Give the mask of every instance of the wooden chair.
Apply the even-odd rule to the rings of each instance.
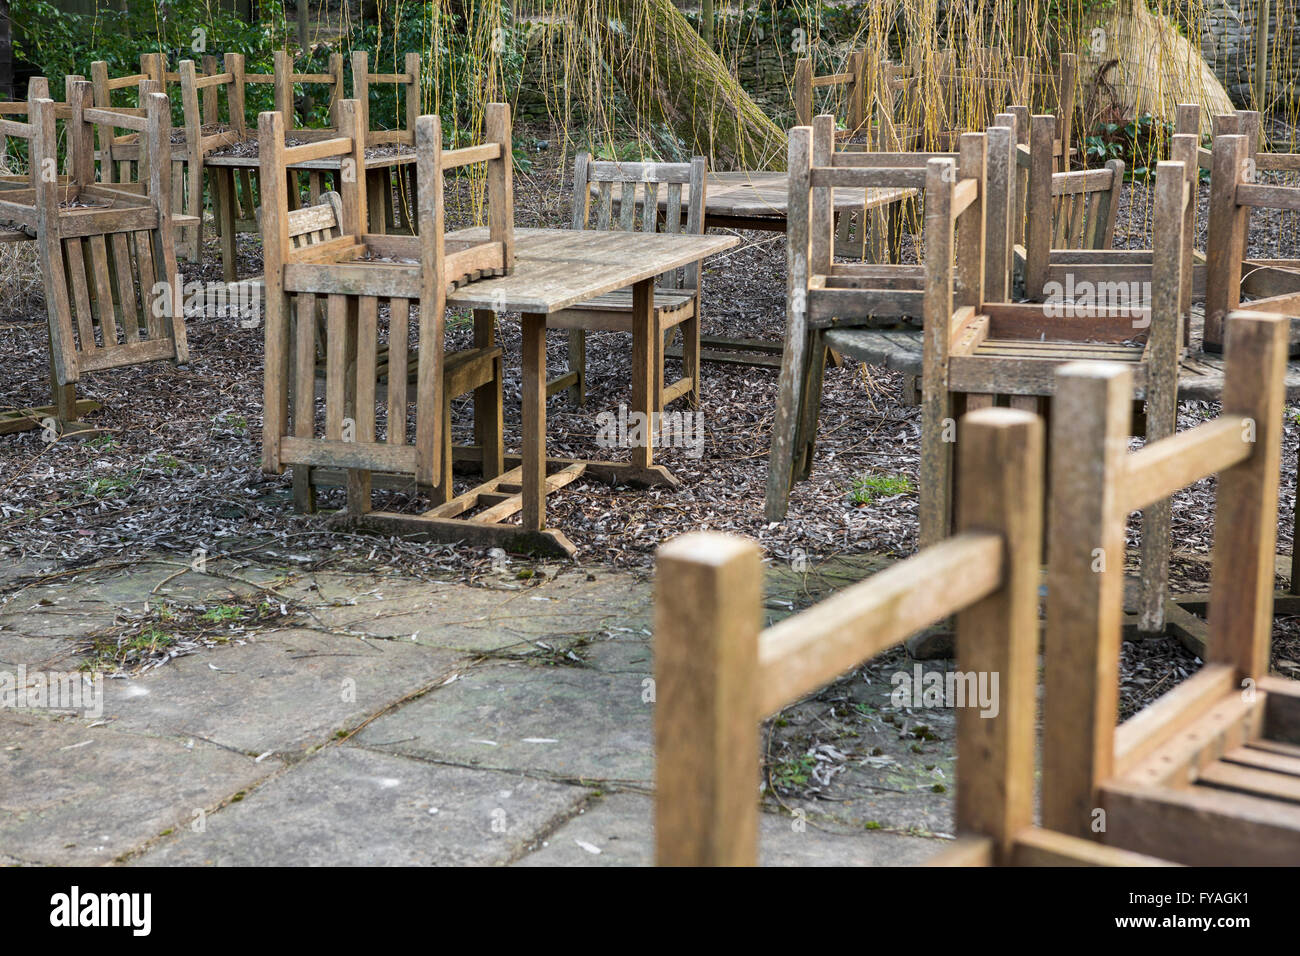
[[[489,105],[487,144],[444,153],[438,117],[421,117],[417,124],[422,222],[418,239],[366,233],[365,150],[356,101],[342,100],[336,105],[339,137],[286,148],[282,113],[265,112],[258,121],[263,209],[260,221],[266,253],[266,363],[263,469],[273,474],[295,465],[295,500],[301,510],[314,508],[314,485],[346,483],[349,513],[356,518],[371,511],[372,472],[390,486],[426,485],[439,505],[451,500],[450,400],[473,391],[485,475],[501,473],[501,350],[490,337],[477,334],[475,348],[445,356],[443,348],[446,291],[471,277],[504,273],[514,264],[508,106]],[[442,182],[447,171],[475,162],[488,162],[488,186],[493,217],[489,242],[450,244],[444,237]],[[343,176],[341,195],[314,206],[290,211],[284,173],[291,163],[337,155],[354,164],[356,176]],[[317,315],[324,302],[324,429],[316,422]],[[413,364],[408,345],[412,303],[418,303],[417,353]],[[388,344],[379,346],[379,315],[388,306]],[[377,395],[376,383],[386,369],[386,396]],[[415,389],[408,389],[408,373],[414,363]],[[407,428],[414,405],[415,430]]]
[[[148,92],[163,92],[163,59],[159,53],[141,54],[139,73],[113,78],[109,78],[107,61],[94,61],[91,66],[94,106],[104,109],[140,109]],[[133,167],[139,160],[138,136],[130,133],[115,137],[109,136],[107,127],[102,127],[100,131],[104,144],[101,150],[101,179],[105,182],[133,182],[138,178]],[[136,92],[130,103],[114,103],[114,93],[132,89]]]
[[[387,74],[370,72],[368,52],[355,50],[352,55],[352,95],[361,105],[363,126],[369,146],[408,146],[414,149],[415,123],[421,111],[421,58],[419,53],[406,53],[402,73]],[[416,224],[410,212],[415,202],[413,167],[384,165],[381,175],[372,175],[368,183],[369,204],[375,216],[374,227],[377,232],[402,228],[412,233]],[[398,103],[398,126],[393,129],[382,129],[372,124],[370,108],[371,85],[393,85]]]
[[[1184,164],[1169,162],[1157,166],[1155,244],[1147,294],[1139,281],[1113,284],[1117,293],[1083,299],[1080,289],[1057,289],[1046,304],[989,302],[972,309],[955,299],[951,269],[960,269],[961,253],[943,227],[926,231],[928,301],[925,325],[921,481],[921,538],[926,543],[946,534],[950,501],[952,422],[961,411],[1003,400],[1012,406],[1053,415],[1054,370],[1065,364],[1087,361],[1130,364],[1135,372],[1136,396],[1145,399],[1144,432],[1149,443],[1172,434],[1176,428],[1178,363],[1186,248],[1183,234],[1189,197]],[[1140,631],[1163,633],[1168,573],[1170,522],[1168,501],[1158,501],[1143,512],[1143,567]],[[939,180],[935,200],[942,205],[953,188]]]
[[[165,95],[146,94],[143,116],[92,107],[92,84],[81,81],[70,83],[67,109],[68,177],[34,176],[32,187],[0,189],[0,218],[36,237],[44,280],[50,335],[54,415],[60,430],[77,424],[78,407],[73,387],[85,372],[128,366],[163,359],[185,362],[188,356],[170,213],[170,105]],[[145,180],[139,183],[101,183],[95,179],[95,134],[106,126],[112,138],[120,128],[141,134]],[[27,123],[0,118],[0,134],[27,140],[32,170],[56,169],[56,105],[46,98],[31,101]]]
[[[1042,825],[1057,832],[1190,865],[1294,865],[1300,858],[1300,807],[1296,806],[1296,776],[1300,766],[1300,683],[1269,676],[1269,664],[1288,319],[1259,313],[1233,313],[1226,322],[1226,372],[1220,417],[1129,454],[1127,446],[1131,369],[1114,365],[1069,366],[1058,372],[1047,591],[1042,790]],[[1208,647],[1201,670],[1118,727],[1116,723],[1126,515],[1205,477],[1217,475]]]
[[[704,157],[695,157],[691,163],[625,163],[594,160],[587,152],[576,156],[572,224],[574,229],[597,231],[609,230],[681,233],[683,204],[686,208],[685,233],[699,235],[703,230],[707,167]],[[660,276],[655,293],[656,353],[654,410],[659,411],[682,396],[692,405],[698,403],[700,364],[700,264]],[[567,389],[574,406],[586,403],[585,340],[587,331],[632,332],[632,290],[626,288],[549,315],[547,327],[568,329],[568,372],[546,383],[548,395]],[[680,326],[682,330],[682,376],[672,384],[665,382],[664,359],[667,335]],[[597,192],[595,222],[591,223],[590,208],[593,188]],[[612,213],[615,185],[620,189],[617,218]],[[666,198],[666,212],[659,213],[659,195],[662,188]]]
[[[1300,154],[1252,153],[1252,138],[1258,138],[1258,115],[1251,114],[1246,127],[1255,129],[1252,134],[1217,134],[1213,143],[1210,205],[1207,244],[1204,350],[1217,351],[1222,349],[1224,316],[1235,310],[1274,312],[1300,318],[1300,262],[1293,260],[1246,260],[1245,254],[1252,208],[1300,211],[1300,187],[1259,183],[1258,171],[1300,171]],[[1300,354],[1300,336],[1291,334],[1289,354]],[[1243,294],[1256,296],[1243,304]],[[1229,128],[1227,122],[1215,128]]]
[[[812,129],[800,126],[790,131],[789,177],[787,325],[770,453],[765,512],[767,521],[780,521],[786,513],[791,484],[809,474],[814,451],[823,371],[828,347],[850,357],[864,357],[856,328],[920,321],[927,315],[926,266],[914,265],[835,263],[832,256],[831,189],[904,187],[924,191],[928,218],[931,213],[927,164],[942,157],[960,195],[948,225],[959,223],[962,252],[960,278],[962,305],[977,305],[987,295],[995,301],[1005,300],[1009,291],[1009,247],[1005,241],[984,243],[986,204],[995,223],[1000,216],[1004,235],[1009,227],[1011,134],[1004,126],[991,133],[992,177],[985,183],[985,134],[965,134],[958,154],[834,152],[832,116],[818,116]]]
[[[1042,422],[1030,413],[1009,409],[982,409],[962,419],[959,533],[764,630],[761,551],[753,541],[716,533],[694,533],[659,547],[655,575],[655,856],[659,866],[754,865],[757,861],[760,722],[927,626],[957,615],[957,670],[966,674],[1000,674],[998,712],[986,717],[971,705],[957,709],[956,842],[931,862],[936,865],[1141,865],[1159,861],[1034,827],[1035,741],[1043,465]]]
[[[863,49],[853,49],[848,55],[842,72],[823,75],[814,75],[812,58],[804,56],[796,60],[794,72],[794,99],[796,126],[811,126],[813,121],[814,89],[842,89],[845,106],[846,129],[835,131],[836,140],[848,140],[861,135],[868,120],[867,97],[866,55]]]
[[[1049,290],[1070,283],[1088,283],[1097,288],[1117,282],[1151,282],[1152,251],[1110,248],[1119,193],[1107,197],[1105,190],[1118,188],[1123,172],[1114,167],[1107,170],[1079,171],[1037,175],[1030,186],[1024,211],[1016,214],[1017,227],[1026,229],[1028,242],[1016,249],[1017,274],[1022,278],[1021,292],[1030,300],[1043,301]],[[1197,209],[1195,201],[1188,201],[1182,232],[1184,269],[1181,308],[1185,314],[1205,287],[1205,267],[1196,261],[1194,245]],[[1183,165],[1189,197],[1195,197],[1198,177],[1196,153],[1197,137],[1180,133],[1171,139],[1170,159]],[[1038,145],[1038,169],[1044,169],[1051,117],[1034,117],[1031,122]],[[1023,161],[1033,147],[1017,146],[1018,162]],[[1018,130],[1026,112],[1019,107],[1014,112]],[[1079,241],[1071,245],[1073,235]]]
[[[1023,200],[1018,205],[1016,252],[1017,270],[1023,274],[1025,296],[1040,301],[1053,254],[1058,250],[1109,250],[1113,247],[1114,230],[1124,179],[1125,164],[1119,159],[1109,159],[1102,169],[1055,172],[1054,144],[1059,142],[1055,135],[1056,118],[1046,115],[1028,117],[1028,110],[1019,106],[1010,112],[1017,117],[1017,130],[1029,129],[1029,145],[1017,148],[1017,165],[1025,167]]]

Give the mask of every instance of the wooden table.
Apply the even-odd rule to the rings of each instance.
[[[679,486],[678,480],[663,466],[654,464],[652,439],[632,447],[631,463],[548,458],[546,451],[546,317],[594,297],[629,286],[633,287],[632,398],[628,412],[649,415],[662,408],[662,383],[657,370],[653,309],[654,280],[658,275],[738,245],[738,237],[539,229],[515,229],[515,268],[509,276],[472,282],[453,291],[446,300],[449,307],[474,310],[478,313],[520,312],[523,337],[522,454],[505,457],[505,467],[518,470],[522,525],[455,519],[459,505],[478,506],[487,495],[499,502],[504,477],[492,478],[449,504],[434,507],[421,516],[371,511],[361,522],[391,533],[424,533],[446,540],[465,540],[480,545],[533,549],[570,557],[577,551],[561,531],[546,528],[546,494],[585,474],[630,484]],[[396,256],[409,247],[412,259],[418,249],[418,237],[390,236],[385,241],[386,251]],[[482,241],[489,236],[485,226],[450,233],[446,239]],[[482,456],[482,448],[459,449],[461,459]],[[416,265],[398,265],[393,268],[418,269]]]
[[[732,171],[708,173],[704,212],[704,227],[786,232],[789,190],[787,172]],[[871,257],[887,256],[890,261],[898,261],[898,237],[901,221],[900,209],[902,202],[917,195],[918,191],[910,188],[872,188],[863,190],[837,189],[833,195],[833,207],[836,218],[855,215],[859,224],[856,246],[837,236],[835,250],[838,255],[862,256],[868,238],[872,242]],[[779,368],[783,345],[779,342],[701,335],[701,361]],[[864,224],[872,211],[876,213],[872,236],[863,236]],[[682,196],[683,218],[689,206],[689,186],[684,186]],[[614,212],[620,206],[620,190],[615,190],[611,196]],[[667,196],[659,197],[659,207],[666,212]],[[680,347],[674,346],[668,355],[680,358]],[[637,200],[643,202],[643,187],[638,186]],[[882,235],[887,239],[882,245],[877,242]]]
[[[210,154],[204,158],[204,166],[213,173],[215,210],[220,230],[224,279],[227,283],[236,281],[235,235],[239,228],[235,187],[235,175],[241,171],[246,176],[260,167],[259,155],[234,155]],[[370,231],[383,235],[395,222],[391,197],[393,172],[416,163],[416,155],[413,149],[409,152],[366,157],[366,182],[369,205],[378,207],[383,214],[370,213]],[[338,156],[292,164],[289,169],[309,172],[316,181],[313,192],[317,191],[319,178],[326,174],[338,174],[341,168],[341,160]],[[291,209],[296,207],[296,195],[291,197]],[[248,225],[245,231],[256,231],[255,225]],[[414,221],[409,215],[402,218],[409,223]],[[251,189],[251,180],[245,180]]]

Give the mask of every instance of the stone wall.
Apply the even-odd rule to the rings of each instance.
[[[1255,63],[1255,33],[1260,4],[1258,0],[1214,0],[1214,6],[1206,10],[1201,23],[1201,51],[1234,102],[1242,108],[1254,105],[1252,92]],[[1300,31],[1297,27],[1297,8],[1293,0],[1271,0],[1269,14],[1269,63],[1300,63]],[[1280,95],[1294,104],[1296,95],[1291,78],[1271,72],[1267,81],[1269,98]],[[1273,45],[1289,41],[1292,49],[1275,51]]]

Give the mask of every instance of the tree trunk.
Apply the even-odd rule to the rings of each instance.
[[[13,69],[12,46],[12,33],[9,4],[8,0],[0,0],[0,99],[9,100],[13,99]]]
[[[714,168],[784,169],[786,136],[744,90],[718,55],[711,49],[669,0],[601,0],[577,5],[580,35],[597,36],[602,53],[639,118],[665,123],[696,153],[708,156]]]

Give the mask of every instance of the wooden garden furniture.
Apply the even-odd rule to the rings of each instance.
[[[653,234],[661,229],[667,234],[702,235],[707,161],[697,156],[689,163],[613,162],[596,160],[586,152],[576,155],[571,225],[575,230]],[[700,367],[700,263],[689,264],[684,270],[674,269],[659,278],[654,289],[653,316],[659,346],[654,357],[655,374],[660,381],[655,393],[665,405],[683,397],[693,406],[698,404]],[[568,330],[568,371],[546,383],[548,395],[566,389],[573,405],[586,404],[586,335],[588,331],[632,332],[633,313],[632,288],[605,294],[548,316],[548,327]],[[682,334],[682,377],[670,384],[664,380],[664,349],[670,335],[680,327]],[[664,190],[666,207],[662,218],[659,212],[658,193]],[[621,194],[617,216],[613,212],[613,194]],[[596,192],[596,210],[591,210],[592,191]]]
[[[366,233],[365,148],[357,101],[341,100],[336,105],[339,136],[287,148],[282,113],[263,112],[259,121],[260,175],[263,194],[262,234],[266,251],[266,359],[263,468],[271,474],[295,466],[295,498],[301,508],[312,508],[314,484],[330,483],[329,470],[345,472],[349,515],[358,519],[371,511],[372,471],[429,487],[437,502],[451,499],[450,401],[458,395],[474,391],[485,477],[493,478],[500,469],[501,411],[501,349],[490,341],[453,356],[444,355],[444,318],[448,290],[475,277],[506,273],[513,267],[513,238],[509,109],[503,104],[489,105],[486,143],[444,153],[438,117],[420,117],[416,130],[419,146],[423,230],[401,253],[414,256],[415,267],[399,267],[381,235]],[[448,241],[444,235],[442,181],[448,171],[475,162],[486,162],[493,231],[483,242]],[[290,211],[285,171],[323,157],[351,165],[356,175],[341,177],[341,196],[326,195],[322,204]],[[325,409],[322,429],[316,415],[317,339],[323,338]],[[389,338],[382,354],[387,380],[386,394],[376,394],[381,367],[378,319],[386,306]],[[411,305],[418,307],[414,390],[409,388]],[[324,336],[318,336],[318,312],[324,310]],[[413,404],[415,428],[407,428]]]
[[[405,54],[402,72],[389,74],[370,72],[369,56],[366,51],[354,51],[351,58],[352,74],[352,96],[361,105],[363,126],[367,147],[385,147],[389,150],[414,149],[414,127],[421,110],[421,56],[417,53]],[[413,233],[416,223],[411,214],[415,201],[415,185],[412,165],[383,164],[374,166],[375,172],[368,178],[369,206],[374,212],[374,231],[381,232],[402,228]],[[372,85],[390,85],[394,87],[398,100],[398,127],[393,129],[379,128],[371,123],[370,101]]]
[[[817,116],[813,128],[797,127],[790,132],[787,319],[764,510],[768,521],[780,521],[786,513],[791,484],[809,474],[814,450],[823,369],[828,346],[853,358],[858,329],[906,320],[919,323],[926,315],[926,267],[920,265],[836,263],[832,254],[831,191],[902,188],[921,193],[931,181],[926,167],[936,156],[959,163],[949,170],[960,198],[952,219],[969,207],[974,211],[962,219],[960,278],[964,306],[981,303],[987,274],[989,300],[1002,301],[1008,297],[1010,272],[1009,245],[990,240],[988,255],[995,261],[984,263],[984,208],[990,208],[990,222],[1002,221],[1004,234],[1010,222],[1010,129],[999,127],[992,133],[994,173],[985,184],[985,134],[966,134],[957,154],[844,152],[833,150],[833,117]]]
[[[1038,302],[1062,289],[1088,290],[1101,296],[1123,284],[1152,282],[1152,250],[1111,249],[1114,221],[1123,174],[1118,160],[1110,161],[1106,170],[1081,170],[1047,175],[1048,144],[1053,138],[1054,118],[1038,115],[1029,120],[1035,145],[1017,145],[1018,166],[1030,154],[1036,171],[1028,177],[1023,213],[1016,211],[1016,229],[1023,229],[1027,240],[1015,253],[1024,296]],[[1195,260],[1196,203],[1190,200],[1184,211],[1185,220],[1180,233],[1183,244],[1183,285],[1180,300],[1184,314],[1205,287],[1205,268]],[[1198,174],[1196,157],[1197,137],[1180,133],[1171,138],[1170,157],[1183,166],[1189,196],[1195,198]],[[1017,131],[1024,129],[1025,109],[1013,109]]]
[[[1040,419],[1022,410],[985,408],[962,419],[959,532],[797,614],[763,629],[762,563],[759,546],[750,540],[716,533],[693,533],[658,548],[655,579],[655,858],[660,866],[754,865],[757,861],[760,722],[922,629],[956,614],[958,672],[1000,674],[999,710],[987,718],[971,705],[956,710],[956,840],[932,865],[1144,865],[1158,861],[1034,826],[1035,736],[1039,632],[1038,623],[1043,485],[1043,428]]]
[[[1227,372],[1219,417],[1130,453],[1127,449],[1132,370],[1116,365],[1069,366],[1058,372],[1048,560],[1043,731],[1042,826],[1064,834],[1192,865],[1293,865],[1300,860],[1300,807],[1296,806],[1300,756],[1300,683],[1269,674],[1288,318],[1260,313],[1234,313],[1225,321]],[[1127,515],[1207,476],[1217,476],[1206,661],[1198,672],[1117,727],[1116,720]]]
[[[161,359],[186,362],[188,355],[170,212],[170,105],[165,95],[146,94],[143,116],[93,107],[92,85],[84,81],[70,82],[65,132],[68,144],[67,177],[34,176],[32,186],[12,184],[0,191],[0,219],[38,242],[48,315],[54,405],[17,415],[34,426],[52,418],[60,435],[76,430],[82,405],[76,401],[74,386],[85,372],[140,364]],[[95,166],[96,128],[127,129],[142,135],[146,180],[138,183],[104,183],[97,180]],[[56,103],[38,97],[30,102],[27,122],[0,118],[0,135],[27,140],[32,171],[57,167]],[[11,415],[5,431],[18,430],[23,424]]]
[[[812,58],[804,56],[795,61],[793,91],[796,126],[811,126],[814,114],[814,90],[822,88],[844,88],[846,128],[835,132],[837,140],[848,140],[860,135],[869,118],[867,95],[866,51],[854,48],[848,55],[842,72],[823,75],[814,75]]]
[[[1144,431],[1148,443],[1172,435],[1176,427],[1178,363],[1187,247],[1183,234],[1191,201],[1183,163],[1168,162],[1157,166],[1153,263],[1144,274],[1149,275],[1150,295],[1141,294],[1139,282],[1131,282],[1126,295],[1114,301],[1095,298],[1090,302],[1061,295],[1044,304],[986,302],[962,320],[963,302],[956,296],[950,270],[944,264],[954,262],[954,246],[943,228],[926,231],[927,293],[924,354],[921,485],[921,538],[928,542],[946,533],[951,477],[951,439],[961,438],[944,430],[958,409],[990,405],[1001,397],[1012,406],[1053,415],[1054,372],[1061,365],[1086,361],[1127,364],[1134,370],[1135,396],[1145,400]],[[1153,501],[1143,512],[1143,562],[1139,631],[1163,633],[1168,574],[1170,513],[1168,500]],[[952,187],[942,184],[942,171],[936,163],[936,202],[943,206]],[[959,270],[963,253],[958,238],[955,267]]]
[[[1222,349],[1224,316],[1233,311],[1242,310],[1281,313],[1300,318],[1300,260],[1247,260],[1245,256],[1252,208],[1300,211],[1300,186],[1266,184],[1259,181],[1259,171],[1300,171],[1300,154],[1252,153],[1252,135],[1220,133],[1213,138],[1211,192],[1206,257],[1206,271],[1204,348],[1209,352]],[[1300,354],[1300,335],[1291,334],[1290,354]],[[1252,113],[1248,125],[1258,137],[1258,115]],[[1243,303],[1243,293],[1255,297]]]

